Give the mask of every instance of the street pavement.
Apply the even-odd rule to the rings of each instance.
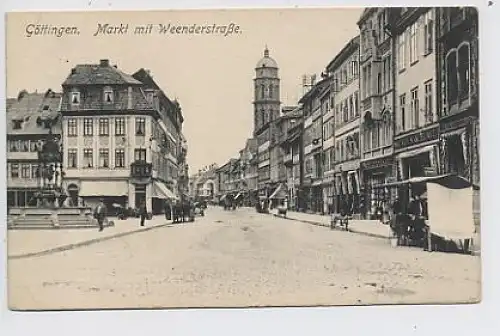
[[[388,240],[349,232],[332,231],[327,228],[256,213],[254,209],[244,208],[226,212],[219,208],[209,208],[205,217],[198,217],[194,223],[167,225],[164,219],[159,217],[147,222],[148,230],[131,232],[126,235],[86,244],[75,244],[65,249],[52,249],[36,241],[35,232],[17,231],[16,244],[24,244],[24,251],[43,249],[48,252],[19,257],[22,251],[13,249],[9,231],[8,297],[10,309],[168,308],[181,307],[226,307],[328,305],[478,302],[480,298],[480,258],[466,255],[426,252],[419,249],[404,247],[392,247]],[[51,240],[49,233],[40,235],[39,239]],[[32,238],[22,241],[23,232]],[[96,235],[80,231],[81,235]],[[30,243],[38,246],[29,249]]]

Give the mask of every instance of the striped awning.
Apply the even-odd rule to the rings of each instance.
[[[166,187],[166,185],[159,181],[154,181],[153,188],[153,198],[166,199],[178,199],[178,198],[171,190]]]
[[[128,195],[128,186],[127,182],[123,181],[82,181],[80,187],[79,196],[86,197],[109,196],[124,196]]]

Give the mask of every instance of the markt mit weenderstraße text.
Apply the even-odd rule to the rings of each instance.
[[[96,30],[92,36],[105,35],[125,35],[131,33],[135,35],[147,35],[155,33],[159,34],[172,35],[192,34],[205,35],[218,35],[227,36],[241,33],[242,31],[240,26],[234,23],[222,24],[224,25],[216,24],[205,24],[175,25],[170,23],[166,24],[150,24],[136,25],[124,24],[114,25],[106,23],[99,23]]]

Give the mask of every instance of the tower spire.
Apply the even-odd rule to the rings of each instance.
[[[269,57],[269,50],[267,45],[266,43],[264,53],[264,57]]]

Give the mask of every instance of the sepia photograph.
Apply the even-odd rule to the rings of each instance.
[[[482,299],[481,264],[478,10],[473,7],[329,7],[322,8],[165,10],[145,11],[11,12],[6,14],[6,118],[7,296],[9,309],[18,311],[122,309],[223,308],[479,303]]]

